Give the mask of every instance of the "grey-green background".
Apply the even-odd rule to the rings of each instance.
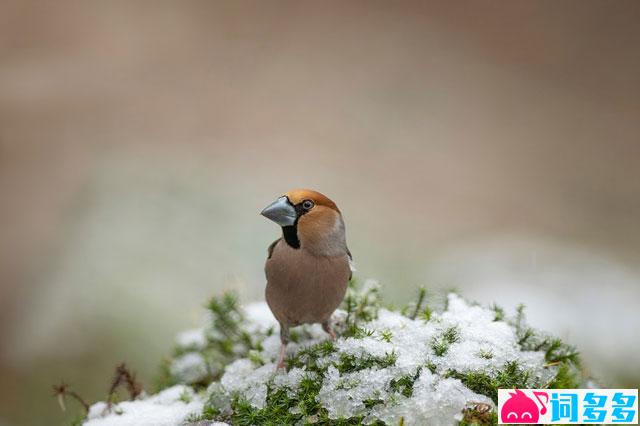
[[[640,318],[640,61],[640,3],[633,1],[313,2],[187,1],[1,1],[0,7],[0,425],[57,424],[65,420],[50,395],[50,385],[64,378],[89,399],[104,398],[114,364],[125,359],[148,386],[162,356],[169,353],[175,332],[199,324],[206,298],[225,289],[237,289],[246,301],[262,299],[264,252],[279,230],[257,214],[263,206],[293,187],[312,187],[329,194],[343,210],[359,276],[379,278],[389,301],[406,302],[420,284],[434,291],[455,287],[468,298],[487,303],[497,301],[510,309],[524,301],[534,325],[550,330],[582,348],[589,371],[607,386],[639,386]]]

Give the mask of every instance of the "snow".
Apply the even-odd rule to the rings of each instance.
[[[196,383],[207,377],[208,373],[207,363],[202,355],[197,352],[189,352],[175,359],[174,359],[170,367],[171,374],[175,377],[181,377],[182,381],[188,384]]]
[[[452,425],[460,421],[462,410],[469,404],[483,403],[493,406],[493,402],[485,396],[474,393],[459,380],[445,377],[444,373],[451,370],[460,372],[481,371],[493,376],[508,362],[515,361],[533,372],[533,377],[554,377],[554,368],[544,367],[544,352],[520,352],[514,328],[506,323],[494,320],[495,312],[491,309],[471,305],[455,294],[448,297],[448,308],[442,314],[433,314],[431,321],[413,320],[393,311],[380,309],[377,319],[362,325],[373,334],[363,338],[339,338],[335,343],[336,351],[319,361],[318,365],[327,367],[322,377],[311,376],[323,382],[317,400],[327,409],[330,419],[336,419],[364,415],[367,423],[381,420],[390,424],[398,424],[401,417],[406,424]],[[269,387],[285,388],[290,396],[294,395],[302,378],[311,373],[296,367],[286,372],[275,373],[274,363],[280,344],[277,331],[263,340],[262,350],[254,353],[253,361],[243,358],[228,365],[216,391],[230,398],[234,395],[244,399],[256,408],[264,408]],[[265,302],[249,305],[246,327],[255,330],[278,329]],[[343,356],[350,356],[358,362],[383,359],[391,353],[396,357],[394,365],[386,366],[375,365],[369,368],[341,373],[337,367]],[[309,346],[327,339],[320,326],[301,326],[303,339],[288,346],[288,354],[292,355],[303,346]],[[434,352],[433,343],[452,327],[456,331],[454,340],[441,356]],[[406,376],[417,377],[411,396],[407,397],[391,386],[394,381]],[[370,408],[364,404],[369,401],[382,401]],[[254,364],[256,358],[262,361],[262,365]],[[426,365],[435,366],[432,373]]]
[[[182,348],[186,348],[201,349],[205,347],[207,343],[206,335],[203,328],[194,328],[196,329],[187,330],[182,332],[177,335],[176,339],[176,343],[178,347]]]
[[[254,331],[267,332],[268,329],[274,327],[277,332],[278,323],[276,319],[275,319],[266,302],[256,302],[244,306],[244,312],[247,323],[247,327],[249,331],[253,330]]]
[[[327,371],[323,385],[318,396],[319,401],[328,409],[329,417],[333,419],[363,415],[367,412],[364,401],[374,399],[388,399],[388,393],[385,389],[395,374],[390,369],[366,369],[341,375],[335,367],[331,366]]]
[[[427,424],[440,425],[453,424],[461,419],[456,417],[469,402],[492,404],[489,398],[476,394],[467,388],[458,379],[444,378],[440,375],[452,369],[461,372],[474,371],[495,372],[507,362],[516,360],[542,366],[545,353],[535,353],[535,357],[518,351],[514,330],[505,323],[494,321],[494,314],[491,310],[469,305],[456,295],[449,295],[449,310],[427,322],[420,320],[412,320],[397,313],[381,309],[378,319],[366,324],[364,328],[378,332],[362,339],[348,338],[337,342],[338,351],[329,357],[336,363],[341,354],[349,354],[361,359],[372,356],[380,359],[391,352],[397,356],[395,365],[384,368],[371,368],[341,375],[335,367],[329,367],[318,398],[329,413],[329,417],[334,419],[365,415],[368,422],[379,420],[396,425],[403,416],[405,424]],[[432,340],[453,326],[459,331],[458,341],[451,344],[444,356],[436,356],[431,347]],[[390,389],[391,381],[408,375],[412,377],[419,374],[414,386],[413,394],[408,398]],[[384,402],[366,410],[364,403],[368,400],[380,400]],[[425,368],[418,368],[428,363],[436,365],[436,375]],[[381,330],[391,335],[390,342],[383,340],[380,336]],[[490,360],[479,356],[480,350],[494,355]]]
[[[267,392],[267,383],[274,373],[275,369],[275,364],[269,364],[256,368],[250,360],[246,359],[239,359],[228,366],[220,382],[223,387],[229,394],[236,393],[242,394],[245,399],[257,408],[263,408],[266,402]]]
[[[484,396],[477,395],[464,386],[458,379],[444,379],[425,370],[420,375],[414,385],[412,397],[408,398],[401,395],[387,404],[380,404],[373,407],[365,418],[364,423],[371,423],[377,419],[389,424],[422,425],[426,424],[436,426],[454,424],[462,419],[462,408],[471,403],[484,403],[492,405],[491,400]]]
[[[358,325],[368,331],[364,337],[337,338],[333,352],[323,356],[316,354],[314,371],[296,367],[276,372],[275,365],[280,346],[278,326],[266,303],[254,303],[246,306],[239,326],[257,342],[248,353],[238,346],[238,358],[224,367],[219,381],[214,381],[202,395],[196,395],[188,386],[174,386],[154,396],[137,401],[119,403],[110,415],[103,416],[105,403],[92,405],[87,424],[92,426],[133,424],[140,425],[180,425],[191,414],[200,414],[205,401],[227,415],[232,414],[231,401],[238,397],[257,409],[266,408],[268,393],[283,388],[290,398],[294,398],[303,379],[310,378],[321,386],[316,400],[326,409],[330,420],[363,416],[366,424],[380,420],[388,424],[399,424],[401,418],[405,425],[455,425],[461,420],[463,408],[476,404],[494,405],[490,398],[473,392],[458,379],[446,376],[448,372],[481,372],[490,376],[497,375],[506,363],[515,362],[530,373],[531,380],[545,383],[555,376],[557,367],[545,366],[545,352],[525,352],[520,349],[515,328],[506,322],[496,321],[493,309],[470,304],[455,294],[450,294],[444,312],[432,314],[429,320],[409,318],[391,310],[379,309],[377,319]],[[206,359],[194,349],[203,346],[203,338],[216,332],[212,327],[183,332],[178,338],[178,346],[186,350],[171,363],[171,374],[182,383],[196,383],[208,374]],[[287,356],[293,356],[302,349],[327,340],[328,336],[318,324],[294,328],[299,337],[288,345]],[[344,325],[347,313],[337,310],[333,320],[337,330]],[[290,411],[299,413],[300,407],[293,406]],[[406,388],[406,381],[413,383],[413,388]]]
[[[114,405],[111,410],[107,410],[107,404],[102,401],[91,406],[85,426],[127,426],[131,425],[142,426],[169,426],[180,425],[192,414],[198,415],[202,411],[204,400],[193,392],[189,386],[177,385],[150,397],[133,401],[125,401]],[[221,426],[225,423],[214,423],[214,425]]]
[[[273,383],[276,388],[284,388],[289,396],[292,397],[295,395],[295,391],[299,388],[299,385],[302,380],[307,377],[317,380],[318,378],[317,374],[313,372],[309,372],[302,368],[295,367],[289,370],[287,374],[276,374],[274,378]]]
[[[494,321],[494,312],[477,306],[470,306],[457,295],[451,294],[448,298],[448,310],[438,316],[440,321],[435,330],[440,333],[454,326],[459,334],[459,341],[452,344],[446,354],[442,357],[432,359],[439,370],[452,369],[461,372],[482,370],[490,372],[500,368],[508,361],[527,361],[526,364],[531,364],[530,354],[520,351],[513,328],[506,323]],[[536,355],[541,366],[544,362],[544,353],[540,352]],[[489,359],[481,356],[482,353],[492,355]]]

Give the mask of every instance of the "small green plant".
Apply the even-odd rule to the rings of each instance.
[[[520,368],[517,362],[507,362],[504,367],[496,372],[471,372],[461,373],[454,370],[449,370],[445,376],[458,379],[470,389],[479,394],[487,396],[492,399],[495,404],[497,404],[498,393],[498,389],[526,388],[529,383],[529,372]]]
[[[185,389],[180,395],[179,399],[183,402],[187,404],[191,402],[192,401],[192,397],[190,393]]]
[[[346,312],[345,327],[342,333],[344,337],[357,336],[366,336],[368,331],[360,329],[359,324],[368,322],[377,318],[378,312],[380,308],[380,301],[379,284],[372,282],[366,282],[361,286],[354,277],[349,283],[341,308]]]
[[[486,350],[482,349],[478,352],[478,356],[481,358],[486,359],[491,359],[493,358],[493,354],[490,350]]]
[[[439,337],[434,339],[431,344],[431,347],[436,356],[442,357],[449,349],[450,345],[458,341],[458,331],[456,327],[451,327],[446,329],[443,334]]]
[[[386,329],[379,331],[379,335],[381,339],[382,340],[388,343],[391,343],[391,340],[393,336],[393,334],[390,330]]]
[[[412,396],[413,391],[413,387],[415,382],[419,376],[421,369],[418,369],[415,375],[411,376],[407,375],[402,376],[397,379],[393,379],[390,383],[390,387],[392,390],[397,392],[408,398]]]

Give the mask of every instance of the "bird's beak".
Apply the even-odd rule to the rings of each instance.
[[[284,196],[279,198],[274,202],[262,210],[261,215],[273,221],[281,226],[290,226],[294,225],[297,218],[297,215],[295,209],[291,204],[286,196]]]

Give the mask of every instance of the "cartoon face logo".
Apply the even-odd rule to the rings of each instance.
[[[501,419],[503,423],[526,424],[532,424],[538,422],[540,414],[546,414],[546,404],[541,401],[539,397],[544,396],[548,403],[548,395],[544,392],[534,392],[534,395],[540,404],[542,409],[539,409],[537,404],[532,399],[528,397],[520,390],[515,390],[515,393],[509,392],[510,397],[504,404],[501,411]]]

